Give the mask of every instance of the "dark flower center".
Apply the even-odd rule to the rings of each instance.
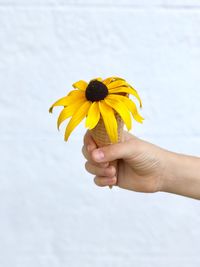
[[[86,96],[87,100],[94,102],[95,101],[99,101],[104,99],[108,94],[108,88],[101,82],[96,80],[92,80],[88,85],[86,89]]]

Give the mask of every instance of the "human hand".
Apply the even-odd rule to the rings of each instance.
[[[167,153],[169,152],[145,141],[139,139],[129,133],[124,131],[124,139],[122,143],[114,144],[100,148],[97,147],[89,131],[87,131],[84,138],[84,145],[82,149],[82,152],[87,161],[85,167],[88,172],[95,175],[94,182],[99,186],[108,186],[116,185],[122,188],[140,192],[156,192],[162,190],[166,162],[165,158]],[[117,165],[113,166],[110,163],[117,160]]]

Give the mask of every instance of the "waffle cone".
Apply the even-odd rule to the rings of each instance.
[[[101,147],[112,144],[106,131],[104,123],[102,117],[100,117],[100,119],[96,127],[91,130],[91,134],[98,147]],[[124,123],[119,114],[115,112],[115,117],[117,122],[117,126],[118,142],[122,142],[123,138],[123,131]],[[119,95],[121,95],[129,97],[129,95],[125,93],[119,93]]]
[[[92,138],[93,138],[98,147],[101,147],[106,146],[112,144],[108,135],[106,131],[104,123],[102,117],[100,117],[100,119],[96,127],[91,130],[90,130]],[[117,123],[117,131],[118,143],[123,141],[123,132],[124,122],[121,118],[118,113],[115,112],[115,116]],[[114,166],[116,169],[116,175],[117,177],[118,169],[118,160],[115,160],[109,163],[110,167],[111,165]],[[122,93],[118,95],[121,95],[129,97],[129,95],[125,93]],[[109,186],[111,190],[112,187],[113,186]]]
[[[101,147],[112,144],[106,131],[104,123],[102,117],[101,117],[98,123],[95,128],[91,130],[91,134],[98,147]],[[115,116],[117,122],[118,142],[121,142],[123,137],[123,129],[124,123],[120,116],[116,113]]]
[[[102,117],[101,117],[97,125],[94,129],[90,130],[93,138],[98,147],[101,147],[106,146],[112,144],[106,131],[104,123]],[[122,142],[123,136],[123,129],[124,123],[120,116],[116,113],[115,114],[116,120],[117,122],[118,142]],[[115,167],[117,171],[118,163],[118,161],[116,160],[112,162],[111,161],[109,165],[111,166],[111,165]],[[109,186],[111,190],[112,187],[113,186]]]

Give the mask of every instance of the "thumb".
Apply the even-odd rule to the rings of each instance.
[[[138,139],[134,137],[129,140],[121,143],[113,144],[93,150],[92,153],[92,159],[97,162],[108,162],[113,161],[119,159],[128,159],[132,157],[135,154],[136,150],[136,144]]]

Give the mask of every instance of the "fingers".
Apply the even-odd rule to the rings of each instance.
[[[87,161],[85,165],[85,169],[91,174],[95,175],[94,181],[96,185],[100,186],[117,185],[117,172],[115,166],[109,166],[109,163],[121,158],[126,159],[132,157],[135,148],[137,141],[136,143],[137,137],[127,135],[123,143],[114,144],[100,148],[98,148],[91,135],[89,131],[87,131],[84,138],[84,145],[82,149],[82,152]]]
[[[103,167],[97,166],[93,164],[89,163],[91,162],[86,162],[85,167],[86,170],[90,173],[97,176],[112,177],[114,177],[116,174],[116,168],[113,166]]]
[[[104,187],[105,186],[112,186],[117,184],[117,180],[116,176],[109,178],[111,177],[102,177],[96,176],[94,179],[95,184],[98,186]]]
[[[105,186],[109,186],[116,185],[117,183],[116,173],[116,169],[114,166],[110,166],[105,168],[105,167],[96,166],[90,163],[91,162],[86,162],[85,167],[88,172],[94,175],[96,175],[94,179],[95,184],[102,187]]]

